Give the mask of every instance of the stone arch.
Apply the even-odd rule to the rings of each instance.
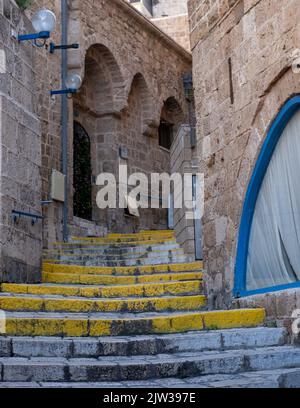
[[[163,147],[170,148],[173,141],[177,133],[181,126],[185,121],[185,116],[183,110],[178,102],[175,97],[168,97],[163,103],[160,114],[160,121],[158,133],[159,135],[159,144]]]
[[[243,272],[246,269],[239,266],[240,248],[237,247],[241,244],[240,236],[243,226],[242,214],[246,205],[247,197],[255,168],[257,164],[272,127],[287,103],[295,96],[295,91],[298,85],[296,76],[290,68],[278,80],[274,80],[272,84],[264,94],[262,98],[257,101],[257,105],[253,107],[253,116],[249,115],[246,119],[249,123],[249,129],[248,140],[240,162],[238,176],[236,182],[235,194],[234,198],[236,211],[230,218],[230,222],[233,227],[234,234],[232,240],[235,245],[230,246],[230,252],[228,256],[230,260],[230,270],[235,270],[235,274],[231,274],[230,286],[233,291],[235,296],[239,295],[244,286],[244,280],[245,276]],[[247,296],[240,301],[242,305],[247,307]]]
[[[154,107],[155,105],[152,97],[147,83],[144,77],[141,73],[136,73],[133,78],[129,90],[127,102],[127,110],[132,109],[132,97],[134,93],[137,100],[138,100],[140,112],[140,118],[141,124],[140,131],[142,135],[149,136],[155,136],[159,123],[155,118],[155,114]]]
[[[173,124],[176,131],[178,130],[180,126],[186,122],[186,120],[184,112],[181,106],[177,100],[174,96],[171,96],[166,99],[163,103],[163,105],[161,111],[161,118],[163,118]]]
[[[101,116],[113,114],[119,114],[126,104],[125,85],[122,73],[116,60],[110,50],[105,46],[101,44],[94,44],[88,48],[85,56],[84,75],[83,84],[79,93],[75,98],[76,103],[97,116]]]
[[[90,220],[92,219],[92,191],[91,178],[92,174],[91,151],[91,140],[85,128],[78,122],[74,121],[73,127],[74,131],[73,144],[73,187],[74,191],[73,198],[73,212],[75,216],[85,219]]]

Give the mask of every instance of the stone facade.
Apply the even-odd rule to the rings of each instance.
[[[171,37],[177,42],[181,45],[188,50],[190,50],[190,45],[189,24],[187,6],[187,0],[153,0],[153,16],[152,20],[157,26]]]
[[[191,130],[189,125],[183,125],[177,133],[171,148],[171,165],[173,173],[197,175],[199,172],[199,159],[198,150],[196,146],[192,148],[191,143]],[[196,230],[195,229],[195,219],[189,216],[190,211],[186,208],[174,208],[174,228],[176,232],[177,241],[179,242],[184,249],[186,254],[190,255],[191,259],[194,259],[196,252],[195,246],[199,243],[195,239]]]
[[[252,172],[268,129],[284,103],[293,95],[299,93],[299,76],[292,72],[291,63],[294,50],[299,48],[300,40],[299,15],[300,11],[298,1],[292,0],[281,2],[274,0],[220,0],[213,2],[205,0],[190,0],[188,4],[194,65],[193,69],[195,89],[198,138],[201,161],[200,165],[205,174],[205,212],[203,221],[204,249],[206,276],[206,287],[211,307],[219,308],[246,305],[265,305],[270,319],[278,318],[283,319],[291,317],[291,313],[299,304],[299,294],[297,290],[274,294],[246,298],[232,303],[232,294],[237,244],[241,214],[245,195]]]
[[[170,170],[170,162],[169,153],[158,146],[158,128],[164,102],[173,97],[182,113],[181,121],[186,122],[186,109],[181,75],[191,71],[191,56],[139,14],[124,1],[98,2],[97,7],[89,0],[85,2],[74,1],[70,2],[69,25],[69,42],[80,42],[80,51],[70,51],[69,58],[70,72],[80,73],[84,81],[80,92],[69,105],[69,159],[70,209],[69,214],[71,229],[73,224],[72,204],[73,200],[72,188],[73,180],[73,121],[80,123],[87,132],[91,141],[93,187],[92,185],[93,220],[99,225],[112,231],[131,231],[137,228],[167,228],[167,211],[158,211],[144,210],[139,221],[125,216],[123,211],[100,211],[96,205],[96,195],[100,188],[94,184],[97,176],[101,171],[117,174],[118,164],[127,164],[130,172],[142,171],[148,173],[152,171],[161,172]],[[58,118],[52,113],[44,123],[45,133],[43,147],[43,200],[49,198],[51,172],[53,168],[60,169],[60,134]],[[51,242],[61,239],[61,228],[56,219],[61,219],[61,205],[55,203],[44,208],[46,228],[44,234],[44,245],[48,246]],[[129,158],[124,162],[119,156],[119,147],[127,148]],[[52,65],[53,75],[59,78],[60,67],[57,63]],[[60,111],[59,97],[50,102]],[[27,11],[28,15],[40,5],[38,1]],[[59,17],[59,10],[54,2],[51,7]],[[54,130],[57,137],[56,142],[50,132]],[[49,107],[45,107],[44,112],[49,115]],[[112,12],[115,19],[109,18]],[[103,22],[100,26],[99,19]],[[132,29],[127,28],[132,24]],[[46,2],[48,8],[50,2]]]
[[[28,44],[19,44],[11,36],[11,31],[17,27],[27,30],[31,28],[28,20],[20,11],[14,2],[0,0],[0,55],[1,60],[0,79],[0,219],[0,280],[24,281],[35,282],[41,278],[42,220],[39,220],[32,225],[32,218],[24,216],[14,215],[12,211],[20,211],[41,216],[42,212],[41,203],[42,193],[41,167],[42,155],[42,132],[38,109],[38,100],[35,95],[39,93],[39,83],[36,79],[41,74],[36,71],[36,64],[39,58],[43,58],[40,50]]]
[[[158,27],[172,38],[186,49],[190,50],[189,22],[187,14],[178,15],[154,18],[152,20]]]
[[[71,233],[81,233],[102,235],[109,231],[130,231],[146,228],[159,229],[167,227],[167,210],[143,210],[139,220],[128,217],[122,211],[100,211],[94,202],[99,188],[96,184],[97,175],[103,171],[117,174],[118,164],[128,164],[129,173],[140,171],[145,173],[171,171],[170,152],[160,147],[158,141],[158,129],[161,119],[167,118],[173,122],[175,131],[183,123],[187,122],[187,106],[184,94],[182,75],[191,72],[191,55],[128,4],[125,0],[97,1],[97,6],[93,0],[77,1],[69,1],[69,42],[80,42],[80,49],[69,53],[69,70],[80,74],[84,80],[81,90],[69,103],[69,224]],[[55,0],[33,0],[25,12],[21,12],[13,0],[0,0],[1,34],[0,38],[1,156],[1,273],[1,279],[15,281],[38,281],[40,277],[41,248],[50,246],[54,242],[62,239],[62,204],[56,201],[41,207],[41,201],[50,200],[52,170],[61,171],[61,110],[60,97],[51,98],[48,91],[61,88],[60,79],[61,72],[60,51],[52,55],[44,48],[38,48],[29,43],[19,43],[11,37],[11,30],[24,33],[32,32],[30,18],[35,10],[46,7],[55,12],[57,19],[56,29],[51,38],[56,44],[60,44],[60,2]],[[73,217],[73,124],[76,120],[87,132],[91,142],[93,225]],[[11,215],[12,210],[21,210],[41,215],[45,218],[32,226],[30,219],[22,218],[15,225]],[[127,159],[120,158],[120,148],[127,153]]]
[[[191,56],[143,17],[124,1],[100,2],[96,8],[88,1],[73,2],[70,12],[70,42],[80,42],[80,52],[70,54],[69,65],[71,71],[80,73],[84,79],[82,90],[74,100],[74,115],[90,135],[93,155],[93,174],[95,178],[101,172],[113,172],[117,177],[119,164],[128,164],[128,173],[139,172],[149,173],[170,171],[170,159],[169,152],[161,148],[158,143],[158,129],[163,113],[167,110],[171,122],[176,126],[186,122],[187,112],[181,75],[191,70]],[[124,217],[124,211],[100,211],[94,204],[94,220],[105,225],[112,231],[131,231],[137,228],[146,229],[167,228],[167,211],[141,210],[140,220]],[[119,154],[120,147],[127,148],[127,157],[125,161]],[[93,185],[93,204],[99,187]],[[109,17],[112,12],[115,16],[113,26]],[[103,24],[97,23],[101,17]],[[85,21],[89,22],[88,31]],[[78,26],[78,20],[83,23]],[[135,28],[128,29],[130,25]]]

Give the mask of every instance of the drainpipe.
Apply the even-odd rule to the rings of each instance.
[[[62,172],[65,176],[64,193],[63,216],[63,238],[64,242],[68,242],[68,98],[66,94],[62,95],[61,107],[62,129],[61,139],[62,161]],[[61,0],[61,44],[68,44],[68,0]],[[61,64],[61,75],[62,87],[64,87],[67,78],[68,68],[68,51],[63,49],[62,51]]]

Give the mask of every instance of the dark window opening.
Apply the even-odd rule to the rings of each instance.
[[[92,176],[91,157],[90,139],[87,133],[79,123],[74,122],[73,156],[73,186],[74,190],[73,201],[73,208],[74,216],[88,220],[92,220],[92,185],[91,180]]]
[[[173,140],[173,125],[163,120],[162,120],[159,127],[159,144],[160,146],[169,150],[170,150]]]

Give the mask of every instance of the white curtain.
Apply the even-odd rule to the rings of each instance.
[[[270,163],[261,188],[254,213],[249,245],[247,265],[247,291],[296,282],[300,280],[300,110],[290,121],[281,136]]]

